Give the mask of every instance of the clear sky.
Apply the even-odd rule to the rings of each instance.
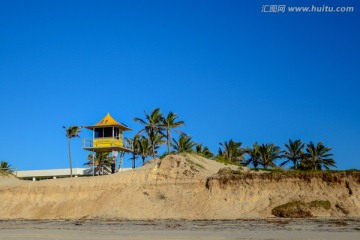
[[[180,1],[176,0],[156,1],[54,1],[0,0],[0,95],[1,107],[0,130],[0,160],[5,160],[20,170],[68,167],[67,140],[62,126],[94,124],[110,112],[113,117],[135,130],[126,136],[132,137],[141,127],[131,120],[159,106],[165,114],[170,110],[177,113],[187,124],[182,130],[192,136],[194,140],[207,146],[216,153],[220,143],[232,138],[246,146],[256,141],[260,143],[272,142],[281,146],[290,138],[316,142],[320,140],[332,148],[339,169],[360,168],[359,150],[360,146],[360,5],[358,0],[269,1],[261,0],[223,1]],[[326,5],[333,6],[355,6],[355,13],[261,13],[262,4],[280,4],[296,6]],[[81,149],[81,140],[73,140],[72,144],[74,167],[82,167],[88,153]],[[92,134],[85,129],[80,136],[89,138]],[[131,165],[126,159],[126,167]]]

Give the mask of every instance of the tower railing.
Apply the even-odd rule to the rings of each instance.
[[[109,137],[111,138],[94,138],[96,139],[90,138],[83,138],[82,141],[82,148],[88,148],[107,147],[122,147],[131,150],[133,149],[133,145],[131,141],[128,140],[130,139],[123,139],[115,138]],[[95,140],[95,144],[94,146],[94,142]]]

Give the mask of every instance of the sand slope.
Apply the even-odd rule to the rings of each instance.
[[[66,218],[70,219],[93,218],[122,219],[226,219],[271,217],[271,209],[288,201],[301,200],[306,201],[319,200],[330,200],[332,207],[328,212],[320,211],[314,214],[318,216],[343,216],[360,217],[360,180],[351,176],[343,176],[333,183],[320,178],[315,178],[305,181],[299,178],[272,179],[264,177],[260,174],[249,174],[252,176],[233,179],[229,178],[224,181],[224,177],[218,174],[219,169],[229,167],[235,170],[237,166],[227,166],[198,156],[188,155],[171,155],[161,159],[154,159],[141,168],[108,176],[49,180],[34,182],[0,177],[0,213],[1,219],[57,219]]]

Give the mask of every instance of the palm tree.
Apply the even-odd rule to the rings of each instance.
[[[260,161],[260,153],[259,148],[260,146],[256,143],[254,143],[252,148],[248,147],[245,149],[245,153],[249,155],[249,159],[245,162],[245,165],[252,163],[256,171]]]
[[[155,108],[149,116],[145,111],[145,120],[144,120],[140,118],[136,118],[132,119],[136,122],[138,122],[143,125],[144,125],[144,129],[140,130],[138,134],[145,131],[151,144],[151,153],[153,158],[155,158],[155,143],[157,136],[158,138],[157,134],[161,132],[163,128],[162,126],[163,118],[162,114],[159,108]]]
[[[263,144],[259,146],[260,159],[260,163],[266,170],[269,166],[271,167],[275,167],[275,165],[274,161],[282,157],[282,153],[281,148],[273,144]]]
[[[157,151],[160,146],[166,143],[165,139],[164,141],[165,135],[161,132],[157,132],[159,133],[155,133],[154,136],[154,146],[155,154],[157,154]]]
[[[11,165],[9,164],[5,161],[1,161],[0,166],[0,173],[9,174],[11,174],[13,172],[11,168]]]
[[[291,161],[293,162],[293,169],[296,170],[299,162],[303,156],[303,149],[305,145],[300,139],[293,141],[290,138],[289,140],[289,144],[285,144],[286,149],[288,149],[283,152],[285,154],[282,156],[288,159],[279,165],[281,166],[285,166],[284,165]]]
[[[323,166],[325,169],[329,169],[331,167],[336,167],[335,162],[335,160],[330,157],[334,155],[331,153],[329,153],[332,149],[332,148],[324,146],[323,142],[319,141],[316,146],[312,141],[311,143],[307,145],[306,149],[305,158],[301,160],[303,161],[301,163],[305,168],[309,168],[313,170],[321,170]]]
[[[131,139],[127,138],[126,140],[128,144],[132,146],[132,157],[130,158],[132,161],[132,166],[133,170],[135,168],[136,158],[138,157],[139,153],[139,141],[140,135],[135,135],[133,139]]]
[[[94,154],[89,154],[87,160],[89,161],[84,164],[84,165],[91,166],[95,165],[96,167],[95,171],[96,171],[99,176],[101,171],[103,175],[104,174],[103,170],[103,166],[110,167],[111,167],[112,160],[113,160],[109,152],[97,152],[95,156],[92,155]]]
[[[178,141],[176,141],[173,137],[173,149],[174,149],[176,153],[190,153],[194,152],[194,151],[193,147],[196,146],[196,143],[192,141],[192,137],[189,136],[185,134],[181,134],[179,137]]]
[[[149,140],[145,137],[141,136],[138,140],[139,153],[141,156],[142,160],[142,164],[144,165],[146,157],[150,155],[151,151],[151,145]]]
[[[171,112],[166,116],[167,117],[162,119],[162,126],[165,130],[166,128],[166,138],[168,151],[168,155],[170,153],[171,139],[171,129],[174,129],[179,127],[185,125],[184,121],[175,121],[178,119],[178,115],[175,113]]]
[[[233,163],[241,163],[244,159],[244,154],[245,152],[243,148],[241,148],[242,143],[240,142],[236,142],[231,139],[230,138],[229,142],[225,141],[224,143],[218,143],[223,147],[223,151],[220,147],[218,155],[224,158],[225,158],[226,161]]]
[[[71,139],[75,137],[79,137],[80,139],[80,136],[78,135],[80,131],[80,127],[76,126],[71,126],[68,128],[67,129],[64,125],[63,127],[66,132],[66,136],[68,140],[68,151],[70,163],[70,175],[72,178],[72,160],[70,144]]]
[[[203,147],[202,144],[197,144],[196,147],[196,153],[206,158],[210,159],[214,157],[214,154],[210,151],[208,147]]]

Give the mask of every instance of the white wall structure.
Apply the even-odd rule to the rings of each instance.
[[[32,170],[18,171],[14,172],[17,177],[21,179],[27,180],[31,180],[36,181],[34,180],[49,179],[54,179],[61,178],[70,177],[70,171],[69,167],[64,169],[58,169],[36,170]],[[92,175],[92,169],[90,168],[74,168],[72,169],[73,177],[93,176]],[[120,170],[123,171],[129,170],[132,168],[124,168]]]

